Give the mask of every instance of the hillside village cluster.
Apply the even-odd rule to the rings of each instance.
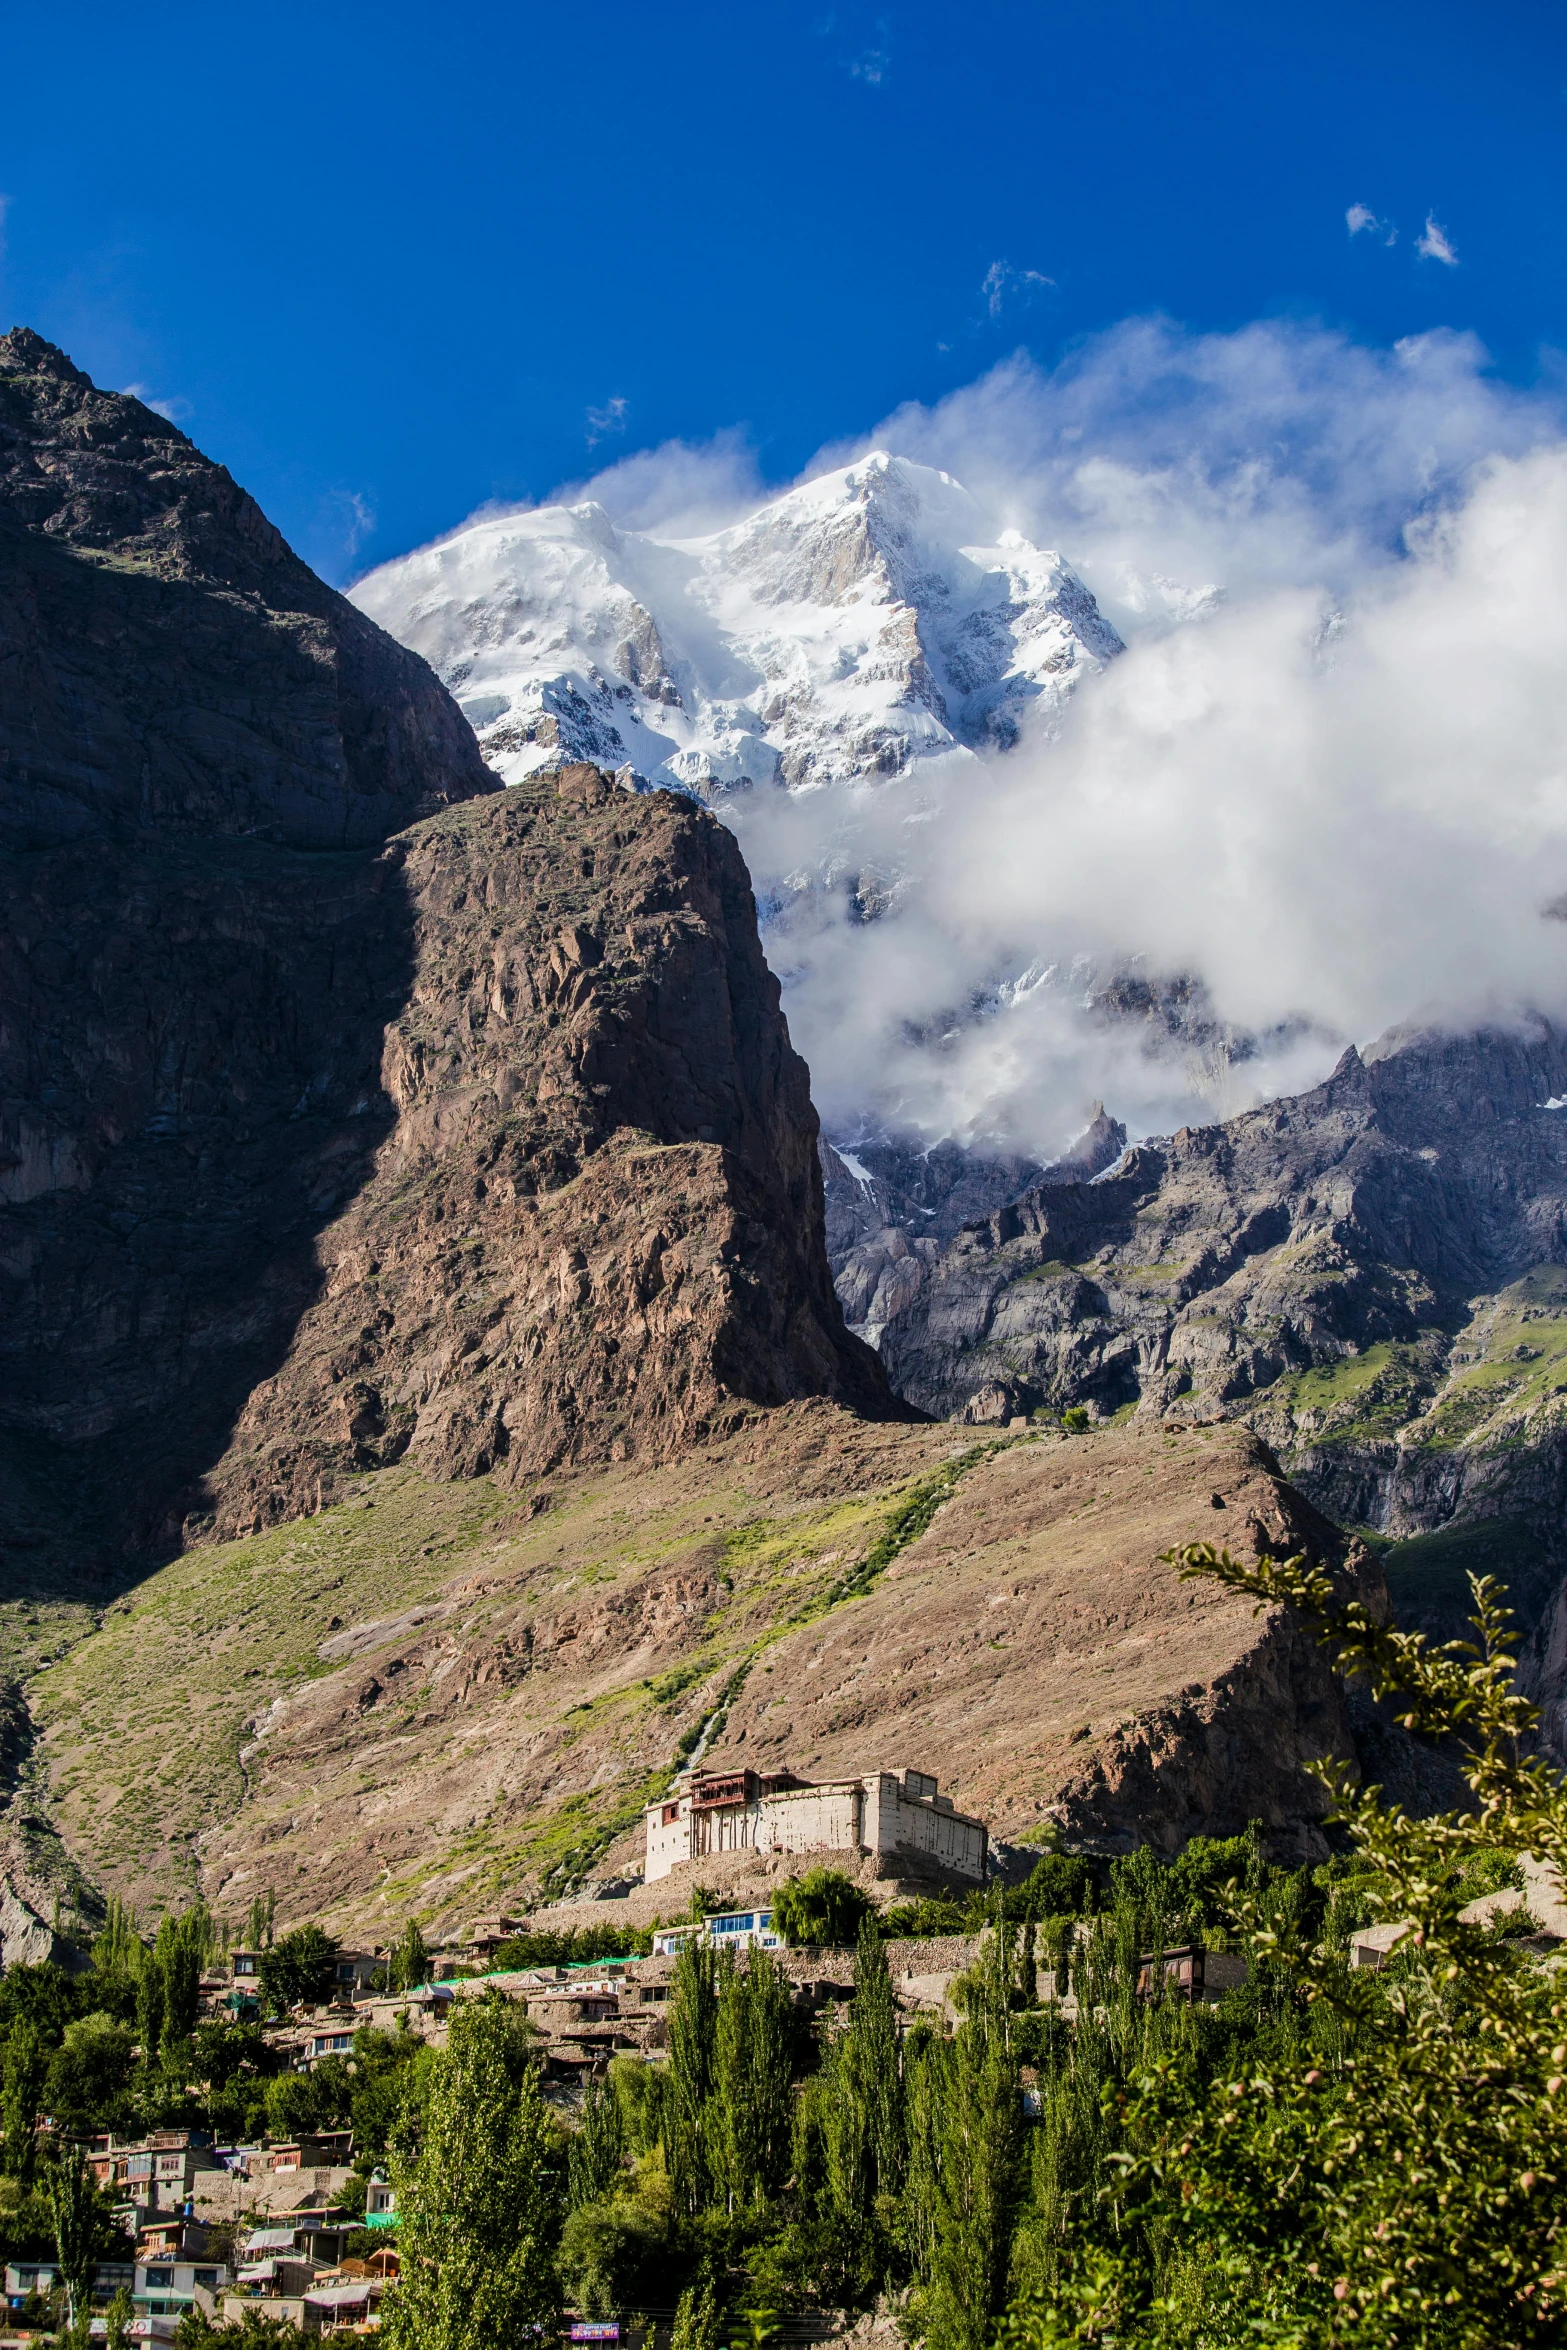
[[[398,2273],[396,2192],[381,2171],[369,2178],[363,2215],[342,2206],[355,2152],[349,2130],[225,2146],[200,2129],[178,2128],[126,2140],[104,2133],[87,2144],[88,2164],[127,2235],[126,2257],[97,2263],[93,2299],[130,2295],[137,2339],[173,2342],[181,2315],[194,2308],[216,2324],[240,2325],[249,2313],[292,2323],[308,2334],[378,2330],[381,2296]],[[786,1947],[765,1901],[654,1929],[651,1954],[499,1970],[490,1961],[528,1922],[496,1914],[432,1954],[428,1980],[402,1993],[385,1991],[386,1950],[340,1949],[331,1999],[266,2018],[257,1992],[263,1952],[239,1948],[199,1985],[204,2015],[254,2021],[283,2062],[302,2072],[351,2053],[359,2030],[404,2031],[439,2048],[456,2002],[497,1991],[522,2007],[537,2036],[544,2095],[569,2112],[617,2056],[657,2065],[666,2059],[668,2005],[681,1946],[695,1936],[722,1950],[767,1949],[786,1980],[791,2005],[828,2037],[843,2028],[855,1990],[850,1951]],[[984,1822],[958,1812],[930,1774],[911,1769],[822,1784],[788,1773],[688,1773],[673,1795],[646,1810],[645,1881],[675,1880],[689,1864],[721,1854],[774,1853],[849,1860],[896,1891],[972,1888],[987,1881],[990,1843]],[[902,2031],[920,2016],[947,2030],[958,2022],[952,1987],[974,1964],[982,1936],[952,1932],[928,1939],[889,1939],[884,1947]],[[1245,1977],[1241,1958],[1185,1947],[1160,1954],[1159,1976],[1187,2000],[1212,2000]],[[58,2273],[43,2260],[7,2264],[4,2286],[13,2327],[49,2297]],[[1351,1964],[1380,1969],[1401,1929],[1375,1926],[1353,1941]],[[1077,2007],[1068,1977],[1041,1970],[1038,1996],[1070,2023]],[[348,2241],[368,2229],[386,2240],[363,2258],[347,2254]]]
[[[97,2264],[94,2300],[130,2293],[138,2339],[172,2341],[183,2312],[196,2307],[212,2322],[239,2325],[249,2311],[317,2333],[376,2330],[382,2293],[397,2271],[395,2191],[380,2174],[369,2180],[363,2219],[339,2206],[350,2179],[353,2145],[348,2131],[251,2145],[222,2146],[201,2130],[173,2128],[128,2141],[102,2134],[87,2147],[89,2164],[127,2234],[127,2257]],[[666,2011],[680,1946],[694,1935],[736,1952],[757,1945],[777,1955],[795,2006],[835,2029],[854,1994],[849,1953],[785,1949],[765,1904],[655,1931],[652,1955],[495,1971],[488,1962],[526,1923],[503,1914],[476,1922],[464,1940],[433,1952],[430,1980],[402,1994],[384,1992],[387,1951],[340,1950],[332,1999],[265,2020],[257,1993],[263,1953],[243,1948],[201,1982],[202,2013],[257,2021],[275,2052],[300,2071],[349,2054],[360,2029],[405,2030],[439,2047],[455,2001],[496,1990],[521,2005],[538,2036],[545,2094],[569,2109],[616,2055],[661,2063],[667,2042]],[[894,1886],[974,1888],[987,1878],[989,1842],[985,1822],[957,1811],[931,1774],[912,1769],[816,1784],[789,1772],[690,1773],[645,1814],[645,1882],[671,1880],[689,1863],[732,1852],[847,1858]],[[901,2013],[949,2016],[948,1989],[976,1953],[971,1935],[887,1944]],[[39,2260],[7,2264],[4,2286],[13,2323],[56,2286],[56,2268]],[[346,2255],[347,2241],[363,2228],[385,2233],[386,2243],[366,2258]]]

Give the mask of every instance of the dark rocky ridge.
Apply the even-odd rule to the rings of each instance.
[[[0,1593],[90,1588],[207,1525],[308,1507],[339,1470],[395,1456],[411,1429],[370,1373],[401,1346],[399,1282],[419,1288],[426,1317],[480,1232],[504,1251],[546,1241],[570,1290],[585,1241],[630,1210],[639,1244],[693,1269],[637,1361],[638,1399],[617,1419],[613,1346],[590,1400],[580,1364],[552,1356],[506,1395],[465,1337],[445,1389],[476,1395],[474,1430],[453,1404],[419,1456],[453,1473],[495,1454],[499,1411],[516,1461],[590,1447],[589,1415],[603,1414],[604,1446],[683,1442],[708,1410],[824,1392],[892,1409],[878,1367],[846,1338],[822,1254],[814,1115],[757,946],[748,884],[735,845],[695,811],[614,795],[593,776],[527,809],[503,798],[459,712],[428,669],[309,573],[230,476],[135,399],[99,392],[60,352],[20,329],[0,344]],[[529,891],[551,858],[570,862],[574,916],[543,939]],[[375,1176],[388,1231],[364,1208],[346,1245],[326,1238]],[[594,926],[609,905],[635,940]],[[507,1024],[520,989],[537,1019]],[[620,895],[594,862],[619,857]]]
[[[226,470],[205,458],[177,428],[130,396],[103,392],[39,336],[18,328],[0,342],[0,837],[22,848],[156,833],[263,837],[303,848],[366,846],[445,803],[498,789],[461,714],[426,666],[315,577]]]
[[[1111,1165],[1126,1147],[1126,1129],[1097,1105],[1088,1126],[1060,1159],[1044,1164],[1014,1154],[963,1148],[949,1137],[926,1149],[911,1140],[880,1136],[838,1149],[824,1139],[821,1147],[826,1197],[828,1254],[849,1325],[874,1346],[890,1319],[913,1302],[929,1269],[967,1223],[980,1221],[1036,1185],[1050,1186],[1090,1179]]]
[[[1118,1167],[1090,1182],[1037,1187],[959,1234],[915,1303],[888,1328],[884,1351],[895,1380],[930,1408],[961,1413],[982,1384],[1006,1388],[1005,1412],[1071,1402],[1191,1411],[1248,1401],[1287,1372],[1340,1361],[1378,1342],[1437,1340],[1465,1317],[1465,1302],[1567,1252],[1567,1125],[1541,1105],[1567,1084],[1567,1040],[1544,1024],[1527,1033],[1416,1040],[1368,1062],[1351,1048],[1328,1081],[1309,1094],[1131,1150]]]

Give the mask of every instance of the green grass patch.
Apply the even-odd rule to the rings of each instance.
[[[1395,1609],[1402,1621],[1439,1619],[1446,1637],[1468,1625],[1474,1607],[1469,1576],[1492,1575],[1509,1590],[1540,1574],[1548,1564],[1545,1545],[1525,1519],[1515,1516],[1454,1525],[1392,1543],[1385,1537],[1370,1537],[1379,1554]]]

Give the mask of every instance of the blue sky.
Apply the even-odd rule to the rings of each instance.
[[[1048,368],[1087,334],[1152,311],[1208,332],[1266,317],[1323,321],[1375,346],[1446,324],[1478,333],[1503,378],[1527,384],[1566,350],[1567,17],[1558,7],[1335,4],[1296,9],[1077,0],[832,0],[447,9],[325,0],[215,9],[172,0],[155,14],[61,0],[51,10],[8,11],[0,312],[61,342],[103,382],[145,387],[254,492],[304,554],[337,579],[431,537],[486,500],[535,498],[638,447],[740,428],[768,480],[790,478],[823,443],[864,430],[903,401],[935,402],[1022,346]]]

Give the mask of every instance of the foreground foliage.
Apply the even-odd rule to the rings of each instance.
[[[1436,1648],[1377,1623],[1358,1601],[1342,1602],[1329,1571],[1298,1558],[1243,1566],[1203,1545],[1177,1555],[1183,1573],[1212,1576],[1266,1604],[1291,1604],[1317,1625],[1341,1664],[1364,1675],[1411,1732],[1457,1741],[1473,1808],[1415,1821],[1337,1771],[1324,1770],[1358,1859],[1360,1897],[1372,1918],[1409,1922],[1386,1973],[1351,1972],[1331,1912],[1312,1920],[1238,1891],[1233,1907],[1276,2022],[1236,2043],[1232,2062],[1207,2081],[1180,2048],[1151,2052],[1100,2103],[1105,2143],[1091,2194],[1059,2204],[1032,2287],[1009,2323],[1018,2350],[1077,2343],[1221,2350],[1241,2344],[1421,2346],[1421,2350],[1495,2350],[1567,2340],[1561,2225],[1567,2169],[1567,1984],[1555,1967],[1460,1913],[1501,1852],[1530,1852],[1560,1874],[1567,1861],[1567,1796],[1560,1776],[1527,1747],[1537,1717],[1513,1688],[1511,1648],[1495,1586],[1476,1583],[1476,1642]]]

